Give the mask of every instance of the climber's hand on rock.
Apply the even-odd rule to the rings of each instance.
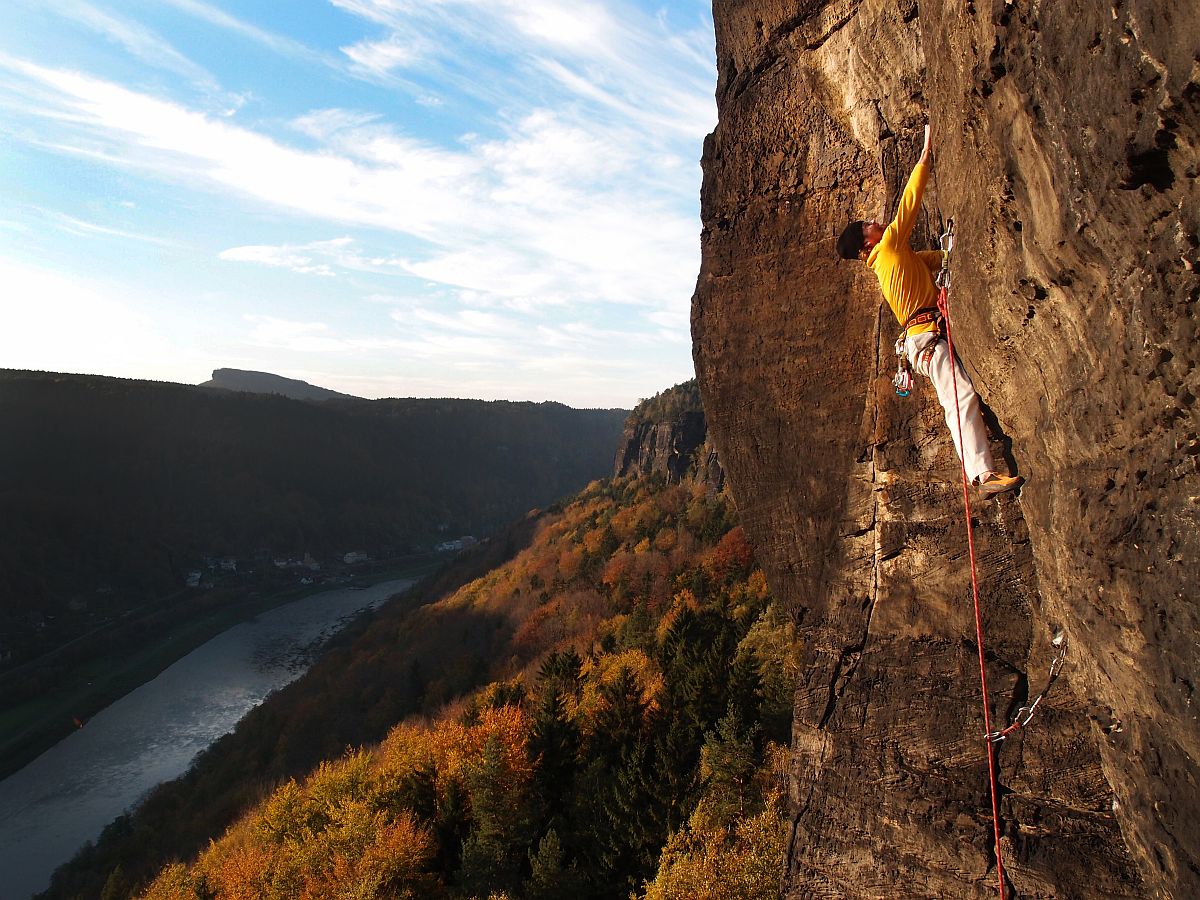
[[[927,124],[924,131],[924,140],[922,152],[920,159],[920,163],[928,163],[931,155],[931,137],[930,126]]]

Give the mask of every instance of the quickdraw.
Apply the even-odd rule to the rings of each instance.
[[[895,349],[898,360],[897,372],[893,380],[896,394],[901,397],[907,397],[911,392],[913,385],[913,379],[908,363],[903,335],[896,343]]]
[[[954,246],[954,221],[952,217],[946,221],[946,229],[939,239],[939,246],[942,253],[942,267],[935,277],[935,285],[940,289],[948,290],[951,284],[951,275],[949,266],[950,254]]]
[[[1045,687],[1032,702],[1024,705],[1018,709],[1011,724],[1001,730],[991,732],[986,736],[994,743],[998,743],[1017,730],[1026,726],[1031,721],[1039,704],[1048,693],[1059,675],[1066,658],[1067,644],[1065,633],[1060,630],[1054,636],[1051,643],[1058,650],[1050,665],[1048,678]]]

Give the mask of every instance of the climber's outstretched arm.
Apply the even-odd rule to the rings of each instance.
[[[928,124],[925,129],[924,143],[921,155],[910,176],[897,210],[896,217],[886,230],[881,242],[896,247],[908,241],[917,217],[928,176],[931,151],[930,130]]]

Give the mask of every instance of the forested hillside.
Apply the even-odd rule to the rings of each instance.
[[[426,697],[451,698],[472,667],[484,662],[493,681],[466,701],[453,702],[428,720],[402,723],[377,747],[324,763],[307,778],[284,784],[190,866],[170,866],[145,896],[153,898],[329,896],[334,890],[359,896],[466,897],[625,897],[653,878],[650,895],[695,897],[693,880],[728,876],[728,898],[743,884],[751,897],[777,884],[782,835],[770,774],[770,742],[786,740],[790,703],[788,637],[726,500],[706,497],[705,488],[626,480],[590,488],[561,512],[544,518],[532,546],[511,562],[415,615],[406,649],[415,661],[442,660],[442,673],[425,684]]]
[[[179,385],[96,377],[0,370],[0,512],[6,527],[0,549],[0,660],[12,664],[143,603],[182,590],[190,571],[209,573],[220,558],[238,570],[271,568],[272,558],[339,559],[350,551],[389,558],[467,534],[480,535],[508,523],[529,509],[568,495],[606,472],[626,414],[619,410],[575,410],[556,404],[437,400],[326,401],[318,403]]]
[[[659,477],[595,483],[570,503],[529,520],[530,542],[510,561],[442,598],[373,628],[315,679],[327,699],[344,690],[329,683],[340,676],[364,691],[361,708],[341,708],[340,718],[375,721],[384,743],[322,763],[313,774],[284,781],[199,858],[165,870],[148,897],[325,896],[333,883],[360,896],[469,897],[623,897],[645,889],[653,897],[697,897],[700,883],[727,885],[722,897],[750,897],[777,880],[782,835],[771,768],[773,747],[787,739],[792,692],[792,625],[775,607],[726,497],[696,483],[668,485]],[[149,829],[137,815],[108,837],[107,851],[57,878],[52,896],[73,896],[102,876],[131,889],[146,873],[147,857],[169,860],[166,817]],[[198,789],[163,805],[152,798],[146,808],[198,816]],[[292,731],[269,735],[248,718],[246,730],[262,731],[260,754],[269,755],[299,736]],[[189,857],[205,843],[195,834]]]

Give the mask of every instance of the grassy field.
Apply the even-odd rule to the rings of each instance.
[[[440,567],[445,557],[429,556],[359,574],[348,584],[296,586],[263,596],[241,598],[184,622],[176,623],[157,640],[148,641],[144,645],[95,656],[76,666],[53,693],[0,711],[0,779],[9,776],[76,729],[75,720],[84,721],[160,673],[182,657],[224,631],[263,612],[313,594],[401,579],[418,579]]]

